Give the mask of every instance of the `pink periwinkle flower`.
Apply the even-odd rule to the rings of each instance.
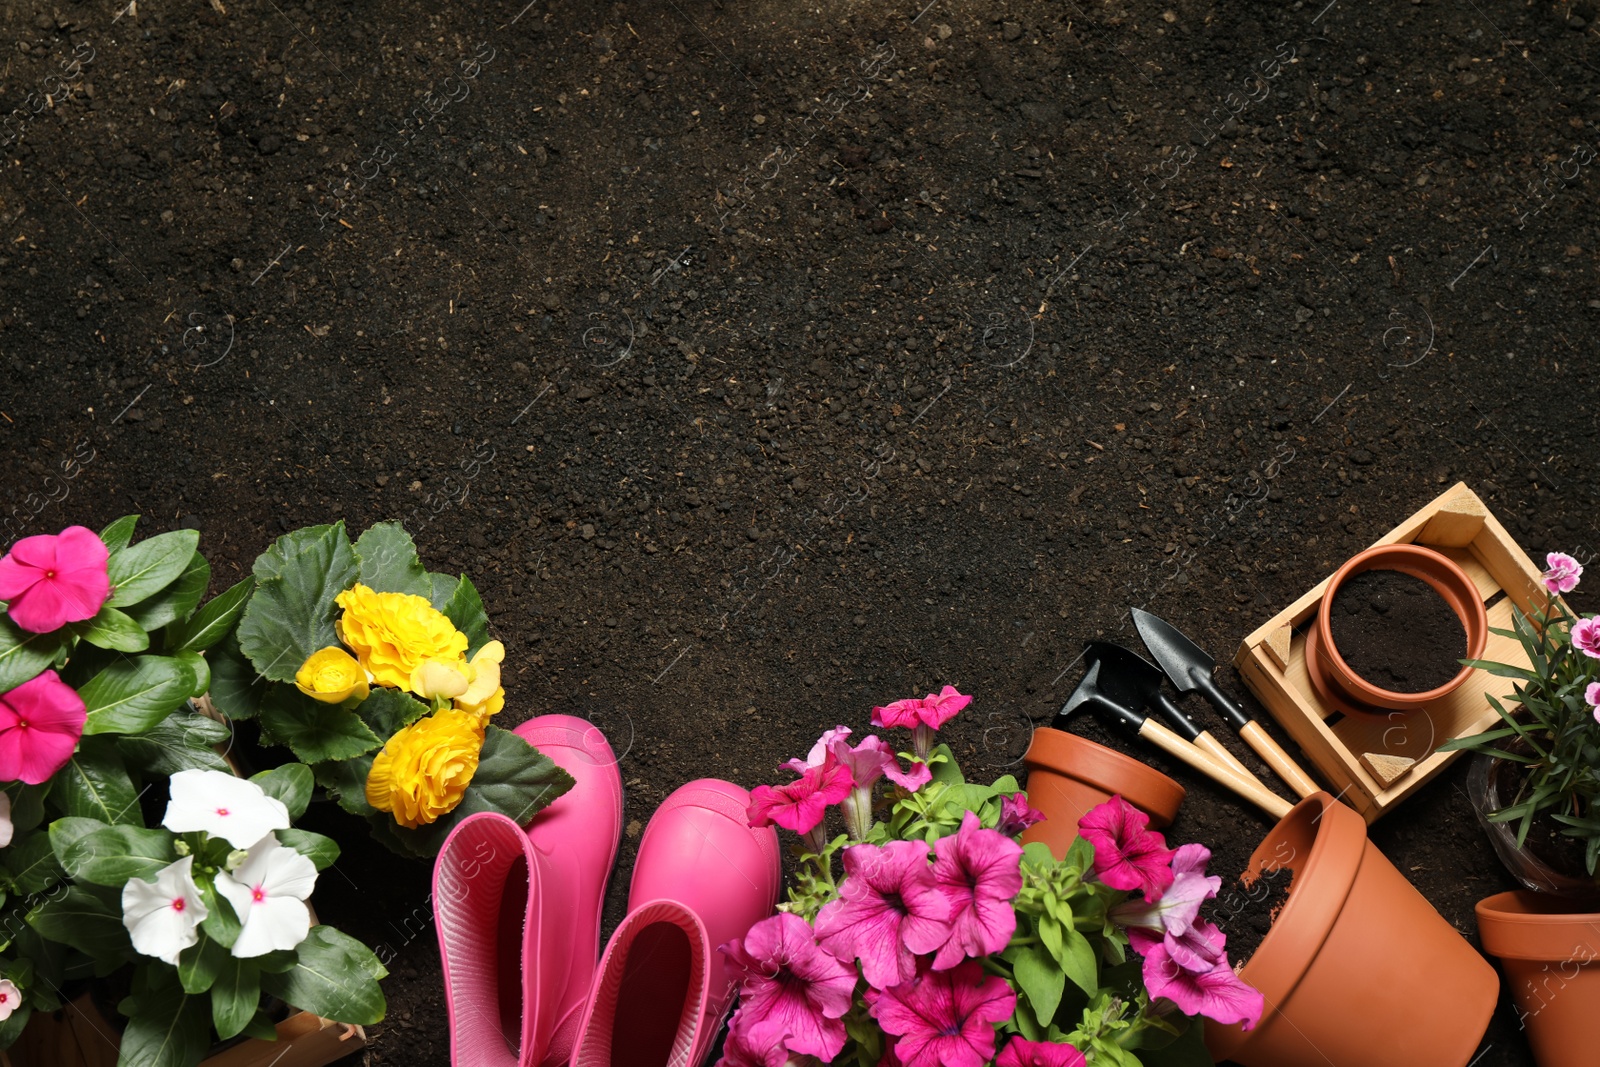
[[[1086,1060],[1083,1054],[1071,1045],[1054,1042],[1035,1042],[1016,1037],[1008,1043],[995,1060],[995,1067],[1085,1067]]]
[[[1011,1018],[1018,996],[1002,978],[986,975],[977,960],[968,960],[946,971],[925,970],[914,980],[881,992],[868,989],[866,996],[870,1012],[883,1030],[896,1036],[895,1054],[904,1067],[982,1067],[993,1058],[996,1044],[995,1025]]]
[[[1600,659],[1600,616],[1577,620],[1572,626],[1570,636],[1573,646],[1590,657]]]
[[[1159,833],[1148,829],[1149,817],[1117,795],[1088,812],[1079,821],[1080,834],[1094,846],[1094,873],[1103,883],[1117,890],[1141,890],[1146,900],[1159,900],[1175,879],[1170,864],[1174,855]]]
[[[1045,813],[1031,807],[1026,793],[1019,791],[1010,797],[1002,798],[999,824],[997,828],[1001,833],[1015,837],[1031,826],[1046,820]]]
[[[70,759],[84,728],[86,720],[86,706],[77,692],[61,680],[54,670],[48,670],[0,696],[0,782],[21,781],[28,784],[40,784],[47,780]]]
[[[741,1040],[752,1051],[780,1045],[795,1053],[814,1055],[827,1062],[842,1050],[847,1035],[842,1018],[851,1006],[857,975],[855,970],[819,947],[809,923],[793,913],[778,913],[755,924],[742,939],[721,946],[739,989]]]
[[[958,831],[936,841],[933,873],[938,892],[947,900],[950,927],[949,936],[938,949],[932,967],[941,971],[956,967],[963,959],[998,952],[1005,949],[1016,929],[1016,917],[1012,902],[1022,885],[1021,863],[1022,847],[1015,840],[998,831],[981,827],[977,815],[968,811]]]
[[[1111,919],[1126,927],[1142,929],[1160,935],[1181,937],[1197,919],[1203,902],[1216,896],[1221,886],[1221,877],[1205,875],[1211,852],[1201,844],[1185,844],[1175,851],[1171,866],[1174,876],[1172,883],[1156,902],[1129,900],[1111,909]]]
[[[1558,552],[1550,552],[1546,556],[1547,569],[1541,577],[1547,589],[1552,595],[1568,593],[1577,587],[1583,571],[1582,565],[1572,556]]]
[[[38,535],[19,539],[0,561],[0,599],[8,602],[7,613],[19,628],[36,633],[48,633],[68,623],[92,619],[112,592],[107,574],[108,548],[93,531],[81,526],[71,526],[56,535]]]
[[[913,747],[917,756],[925,760],[931,751],[934,731],[941,727],[971,702],[972,696],[959,693],[953,686],[945,685],[938,694],[929,693],[926,697],[904,699],[873,709],[872,724],[881,728],[902,727],[913,729]]]
[[[935,951],[950,938],[949,902],[936,886],[928,846],[920,841],[891,841],[882,846],[863,844],[845,849],[843,863],[846,876],[836,899],[823,907],[816,918],[816,934],[821,947],[842,961],[860,961],[863,976],[872,987],[882,989],[913,980],[917,972],[916,954]]]
[[[1594,709],[1593,713],[1597,722],[1600,722],[1600,682],[1595,682],[1588,685],[1586,689],[1585,696],[1586,702],[1590,704]]]
[[[1243,1030],[1251,1030],[1259,1021],[1264,1009],[1264,997],[1260,992],[1242,981],[1227,961],[1223,951],[1225,937],[1218,931],[1213,934],[1217,956],[1216,963],[1207,970],[1191,970],[1169,955],[1164,942],[1156,941],[1149,945],[1143,961],[1143,980],[1151,997],[1169,999],[1186,1015],[1201,1015],[1224,1024],[1240,1023]]]
[[[822,823],[828,807],[842,800],[852,789],[849,771],[829,752],[821,764],[806,769],[798,780],[779,786],[758,785],[752,792],[748,815],[751,827],[761,827],[776,824],[804,836]]]

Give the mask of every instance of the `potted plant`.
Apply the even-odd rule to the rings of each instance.
[[[281,537],[255,561],[235,626],[214,650],[210,698],[228,719],[257,721],[264,743],[287,747],[343,809],[368,821],[375,837],[400,855],[432,857],[457,821],[474,812],[496,811],[524,824],[573,784],[568,775],[517,735],[489,721],[505,704],[499,669],[506,649],[490,636],[487,615],[471,579],[425,571],[408,532],[397,522],[378,523],[351,543],[342,522],[299,529]]]
[[[1047,817],[1024,832],[1021,839],[1024,843],[1043,842],[1057,859],[1063,859],[1076,838],[1079,818],[1117,794],[1149,817],[1151,827],[1160,830],[1171,824],[1186,793],[1182,785],[1138,760],[1064,730],[1044,726],[1034,730],[1025,758],[1029,801]]]
[[[1511,695],[1489,699],[1504,725],[1474,736],[1453,739],[1440,747],[1478,752],[1469,776],[1469,795],[1499,857],[1515,878],[1533,892],[1499,894],[1476,905],[1484,948],[1501,959],[1542,1065],[1577,1063],[1592,1055],[1591,1042],[1573,1043],[1573,1038],[1592,1029],[1592,1006],[1600,996],[1600,975],[1590,963],[1600,952],[1600,884],[1600,617],[1579,618],[1560,598],[1579,584],[1583,568],[1570,555],[1548,553],[1543,606],[1531,616],[1514,610],[1511,631],[1495,631],[1518,640],[1530,660],[1529,669],[1484,661],[1473,664],[1512,682]],[[1552,996],[1551,973],[1558,976],[1560,988],[1588,985],[1588,991]]]
[[[82,527],[21,539],[0,560],[0,781],[0,1046],[11,1047],[32,1018],[57,1009],[85,989],[124,1016],[118,1063],[132,1067],[191,1067],[221,1040],[277,1037],[272,1005],[290,1005],[356,1026],[382,1019],[384,969],[368,948],[329,926],[315,924],[307,902],[320,871],[339,856],[332,839],[292,828],[314,785],[309,768],[294,763],[243,781],[214,747],[228,739],[228,728],[195,712],[189,701],[207,687],[210,669],[202,653],[226,632],[240,603],[237,587],[201,606],[210,575],[194,530],[173,531],[133,544],[134,515],[96,534]]]
[[[827,732],[805,760],[790,761],[798,780],[752,791],[751,824],[776,823],[801,835],[800,867],[777,914],[725,948],[740,996],[723,1050],[726,1067],[794,1061],[911,1067],[1119,1064],[1125,1067],[1205,1061],[1199,1016],[1251,1026],[1262,1013],[1261,995],[1234,976],[1220,931],[1198,915],[1221,881],[1204,873],[1210,852],[1198,844],[1171,850],[1142,813],[1116,796],[1083,815],[1079,836],[1059,860],[1042,843],[1018,844],[1016,835],[1042,818],[1009,775],[987,786],[965,781],[946,745],[932,745],[933,731],[971,699],[948,687],[940,694],[874,709],[874,724],[913,726],[913,753],[898,755],[875,734],[852,746],[845,726]],[[840,805],[846,832],[827,840],[826,811]],[[897,787],[879,805],[873,792],[883,776]]]

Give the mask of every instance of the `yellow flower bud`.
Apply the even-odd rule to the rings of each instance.
[[[504,690],[500,685],[501,675],[500,666],[505,654],[504,644],[496,640],[485,644],[473,657],[471,663],[475,676],[469,688],[455,698],[455,709],[476,715],[481,724],[486,724],[489,718],[504,707]]]
[[[433,822],[456,807],[477,769],[485,733],[474,715],[449,709],[421,719],[394,734],[375,758],[366,783],[366,799],[374,808],[391,813],[399,825],[413,829]]]
[[[403,689],[410,689],[413,672],[428,660],[454,665],[463,675],[467,673],[465,656],[468,640],[443,613],[434,608],[426,598],[412,594],[380,593],[360,583],[338,595],[335,602],[345,611],[335,625],[342,641],[351,648],[377,684]]]
[[[430,660],[418,666],[411,674],[410,685],[411,691],[427,701],[437,697],[448,699],[458,698],[469,690],[469,678],[456,665]]]
[[[341,647],[329,646],[311,654],[295,675],[295,685],[302,693],[324,703],[339,704],[352,697],[363,700],[369,695],[369,686],[366,673],[360,663]]]

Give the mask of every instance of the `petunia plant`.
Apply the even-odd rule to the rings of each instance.
[[[213,651],[210,699],[231,720],[255,719],[265,742],[286,747],[313,771],[316,780],[344,809],[368,821],[376,838],[402,855],[432,857],[456,822],[473,812],[496,811],[524,824],[573,784],[570,776],[517,735],[490,722],[505,704],[499,675],[506,648],[490,636],[487,614],[471,579],[430,572],[423,567],[412,539],[398,522],[376,523],[352,543],[342,522],[299,529],[281,537],[255,561],[236,626]]]
[[[724,947],[740,996],[719,1067],[815,1062],[866,1067],[1060,1067],[1207,1064],[1199,1017],[1253,1027],[1263,1011],[1262,996],[1239,980],[1225,955],[1225,936],[1199,914],[1221,883],[1204,872],[1210,853],[1198,844],[1171,850],[1142,814],[1118,797],[1087,813],[1065,858],[1058,862],[1042,844],[1021,845],[1015,836],[1042,818],[1010,775],[985,786],[965,781],[947,745],[933,743],[935,732],[971,700],[947,685],[942,692],[873,709],[873,724],[913,730],[913,752],[898,754],[874,734],[852,747],[846,726],[827,731],[805,759],[788,762],[797,780],[752,791],[751,824],[781,826],[801,836],[799,867],[779,912]],[[846,833],[827,838],[827,815],[837,804]],[[880,779],[894,786],[884,797],[875,796]]]

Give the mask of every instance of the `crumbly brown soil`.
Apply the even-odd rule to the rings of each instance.
[[[1420,694],[1443,686],[1462,671],[1459,660],[1466,655],[1466,630],[1450,606],[1430,585],[1418,578],[1392,570],[1376,569],[1358,573],[1342,583],[1335,598],[1330,620],[1334,641],[1347,665],[1371,684],[1392,692]]]

